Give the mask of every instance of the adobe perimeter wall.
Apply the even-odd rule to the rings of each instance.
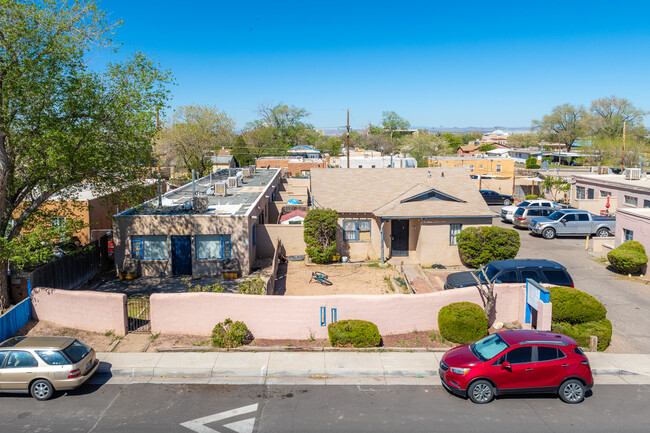
[[[484,306],[476,287],[468,287],[448,291],[417,295],[346,295],[305,297],[301,296],[264,296],[212,293],[153,294],[151,298],[151,324],[153,333],[172,333],[209,335],[216,324],[228,318],[244,322],[256,338],[275,339],[286,338],[290,339],[327,338],[327,326],[321,326],[321,307],[325,308],[326,324],[331,323],[332,309],[336,309],[337,320],[362,319],[375,323],[383,335],[404,333],[416,330],[438,329],[438,313],[443,306],[456,302],[468,301]],[[508,322],[517,320],[523,324],[525,288],[522,284],[508,284],[495,288],[496,298],[496,321]]]
[[[96,332],[112,331],[117,335],[125,335],[127,331],[127,321],[126,306],[127,298],[125,294],[106,293],[87,291],[75,291],[44,288],[40,287],[32,289],[32,308],[34,319],[51,322],[61,326]]]
[[[256,234],[257,256],[261,258],[268,258],[273,257],[275,250],[275,240],[279,238],[282,244],[285,256],[300,255],[305,254],[304,229],[303,225],[287,224],[265,224],[265,225],[255,225]]]

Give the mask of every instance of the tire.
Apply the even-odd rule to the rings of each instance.
[[[598,237],[609,237],[610,235],[610,233],[608,229],[604,228],[601,228],[597,230],[596,235]]]
[[[53,386],[48,380],[42,379],[38,379],[31,384],[30,389],[30,393],[35,400],[43,401],[47,400],[53,396],[54,390]]]
[[[479,380],[470,384],[468,388],[467,394],[471,401],[477,404],[485,404],[490,402],[494,397],[494,388],[491,383],[485,380]]]
[[[585,387],[579,380],[571,379],[564,382],[560,387],[558,392],[560,399],[566,403],[571,404],[575,404],[580,403],[584,400],[585,396]]]
[[[542,230],[541,234],[543,238],[548,239],[554,239],[556,235],[556,233],[554,229],[552,228],[546,228]]]
[[[508,206],[512,204],[512,201],[509,199],[504,199],[503,201],[503,205]]]

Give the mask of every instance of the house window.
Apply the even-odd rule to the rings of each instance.
[[[585,187],[577,186],[576,189],[576,199],[585,199]]]
[[[481,164],[479,164],[479,169],[483,169],[483,165]]]
[[[371,237],[371,227],[370,220],[346,220],[343,222],[344,234],[344,241],[370,241]]]
[[[590,188],[588,188],[587,191],[587,198],[590,199],[594,199],[594,189]]]
[[[605,198],[612,195],[610,191],[600,190],[600,196],[601,198]]]
[[[623,232],[624,242],[631,241],[633,240],[633,231],[627,229],[623,229]]]
[[[231,258],[231,235],[195,235],[195,254],[197,260],[209,260]]]
[[[167,235],[148,235],[146,236],[132,236],[131,240],[132,258],[143,260],[167,260],[168,256]]]
[[[644,202],[643,207],[646,208],[650,208],[650,200],[644,200]]]
[[[475,166],[471,165],[469,167],[469,172],[472,173],[474,172],[474,167]]]
[[[625,205],[637,207],[638,205],[638,198],[636,197],[624,195],[624,201]]]
[[[358,165],[358,168],[362,168],[362,165]]]
[[[63,231],[65,229],[66,221],[66,217],[52,217],[51,219],[50,217],[51,227],[59,228],[59,231]]]
[[[456,239],[457,235],[461,232],[462,228],[462,224],[450,224],[450,245],[452,246],[456,246],[457,244]]]
[[[501,172],[502,170],[502,166],[501,164],[497,164],[496,167],[496,172]]]

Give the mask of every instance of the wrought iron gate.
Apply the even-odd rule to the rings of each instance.
[[[128,297],[127,304],[128,332],[139,333],[151,333],[150,314],[150,300],[148,295],[133,295]]]

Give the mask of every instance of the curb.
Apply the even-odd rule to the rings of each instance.
[[[265,347],[245,346],[234,348],[217,348],[205,346],[190,346],[187,347],[156,348],[156,352],[162,353],[175,352],[294,352],[298,353],[303,352],[309,353],[314,352],[357,352],[361,353],[388,352],[419,352],[423,353],[425,352],[444,353],[451,348],[418,348],[396,347],[360,348],[315,347],[313,348],[305,348],[278,346]]]

